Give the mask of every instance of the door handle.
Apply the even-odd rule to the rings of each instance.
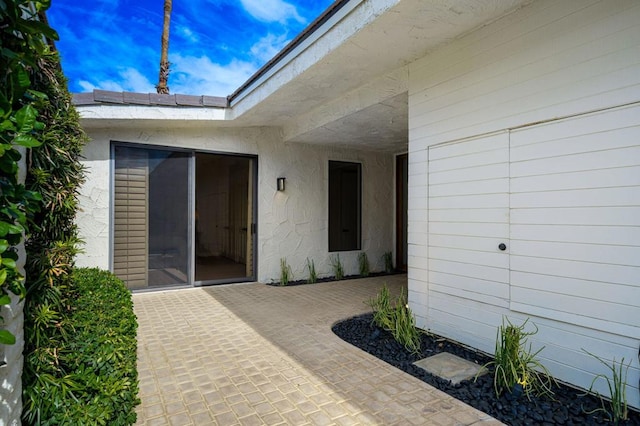
[[[498,247],[500,251],[505,251],[507,247],[506,244],[502,243],[500,243]]]

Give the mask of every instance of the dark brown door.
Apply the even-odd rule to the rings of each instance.
[[[396,156],[396,269],[403,271],[407,271],[407,213],[408,183],[408,154],[404,154]]]

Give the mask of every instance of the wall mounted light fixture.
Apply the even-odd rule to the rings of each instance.
[[[285,189],[285,182],[286,178],[284,177],[278,177],[277,180],[277,190],[280,191],[284,191]]]

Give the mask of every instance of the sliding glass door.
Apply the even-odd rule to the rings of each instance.
[[[232,280],[239,277],[253,277],[253,181],[254,159],[247,157],[196,153],[196,186],[195,197],[196,201],[195,248],[195,282],[208,282],[220,280]]]
[[[113,144],[114,170],[113,192],[114,196],[113,226],[113,272],[124,280],[130,289],[159,288],[170,286],[211,284],[254,280],[255,214],[255,178],[256,160],[251,157],[150,148],[120,144]]]

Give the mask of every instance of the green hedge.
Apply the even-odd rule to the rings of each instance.
[[[137,371],[136,367],[137,353],[136,331],[137,325],[130,293],[119,279],[109,272],[93,269],[79,268],[73,272],[70,289],[73,297],[68,298],[71,313],[66,324],[70,332],[66,333],[61,347],[57,348],[59,365],[55,369],[55,374],[50,374],[52,365],[41,369],[27,398],[23,420],[29,424],[56,425],[60,424],[105,425],[130,425],[136,422],[135,406],[139,404]]]

